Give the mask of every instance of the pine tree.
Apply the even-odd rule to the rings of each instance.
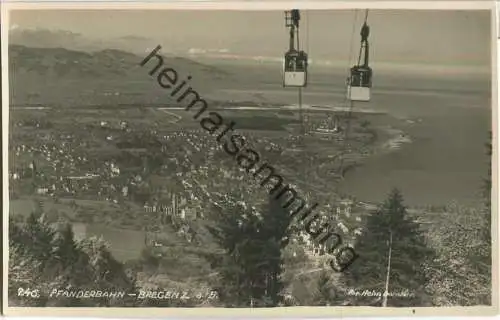
[[[484,181],[484,189],[483,196],[484,200],[483,217],[484,222],[483,227],[482,239],[488,246],[486,254],[491,258],[491,213],[491,202],[492,180],[492,156],[493,152],[492,145],[492,136],[490,131],[490,135],[488,143],[486,145],[486,154],[488,158],[487,164],[488,164],[487,176]],[[491,268],[491,260],[489,264]]]
[[[484,202],[482,208],[464,208],[457,206],[450,206],[445,214],[444,223],[436,225],[432,233],[438,255],[435,265],[432,269],[432,280],[429,287],[433,292],[434,305],[462,306],[491,305],[491,294],[492,290],[491,273],[491,166],[492,145],[490,141],[486,145],[486,154],[488,158],[488,175],[485,179],[483,191]]]
[[[14,306],[86,307],[97,306],[121,306],[132,303],[124,299],[113,301],[104,299],[52,298],[48,299],[48,293],[55,288],[100,290],[105,291],[129,291],[135,289],[135,282],[129,276],[124,268],[123,264],[114,259],[103,243],[92,239],[79,243],[75,242],[71,226],[67,225],[56,231],[45,220],[43,215],[33,213],[29,216],[24,224],[19,225],[11,221],[9,228],[9,294],[17,295],[16,290],[22,286],[40,289],[41,297],[37,299],[30,299],[26,298],[10,300]]]
[[[20,288],[42,288],[39,278],[39,273],[40,263],[25,254],[25,251],[18,245],[11,243],[9,250],[8,277],[8,282],[9,304],[12,306],[22,306],[26,305],[35,306],[43,306],[44,302],[39,299],[27,297],[19,297],[18,292]]]
[[[61,268],[66,269],[66,268],[75,264],[78,257],[77,248],[74,239],[74,234],[71,225],[68,223],[60,227],[60,229],[56,234],[53,245],[53,258],[61,263]]]
[[[110,252],[107,244],[104,240],[93,237],[94,238],[86,239],[80,243],[80,248],[88,257],[88,267],[92,272],[93,278],[91,282],[94,289],[98,288],[103,291],[124,291],[128,292],[135,289],[135,284],[125,270],[124,265],[115,259]],[[97,305],[101,306],[120,306],[126,302],[121,299],[102,298]]]
[[[492,286],[491,277],[492,257],[491,252],[492,248],[491,229],[491,198],[492,182],[491,178],[492,174],[491,162],[492,156],[492,137],[490,132],[489,142],[486,145],[486,154],[488,158],[488,165],[487,176],[484,180],[483,193],[483,206],[480,212],[479,231],[477,234],[479,241],[477,247],[470,251],[469,260],[474,271],[477,277],[476,283],[479,288],[483,288],[485,289],[474,293],[476,293],[475,303],[482,305],[491,305],[491,296]]]
[[[266,286],[267,306],[276,306],[283,301],[282,291],[284,287],[281,277],[283,270],[283,258],[282,253],[284,249],[288,244],[290,239],[290,231],[291,217],[289,213],[281,204],[279,200],[277,200],[271,195],[267,207],[263,207],[262,231],[259,235],[263,246],[261,259],[262,258],[266,275]]]
[[[346,296],[355,305],[389,306],[393,307],[416,306],[424,306],[427,302],[427,293],[422,289],[428,281],[426,273],[426,264],[434,260],[434,251],[428,248],[417,224],[408,218],[402,195],[398,190],[394,189],[379,209],[371,214],[367,221],[366,230],[356,243],[356,251],[360,256],[357,262],[344,271],[344,279],[347,292],[350,288],[360,293],[366,290],[380,293],[382,296],[371,296],[367,294],[363,296]],[[406,291],[410,295],[405,297],[389,296],[385,300],[383,295],[386,291],[390,294],[399,294]]]
[[[35,301],[28,299],[21,299],[21,304],[28,306],[45,306],[48,300],[46,294],[52,288],[60,288],[62,284],[56,276],[57,274],[54,269],[53,244],[55,233],[51,227],[46,221],[41,207],[27,217],[26,222],[20,225],[11,222],[9,226],[10,231],[9,238],[10,245],[9,250],[14,253],[9,260],[9,269],[10,267],[15,275],[16,271],[16,265],[23,264],[29,260],[30,270],[29,275],[31,279],[25,279],[31,283],[30,287],[35,287],[45,294]],[[14,289],[16,284],[9,282],[9,290]],[[28,275],[25,272],[24,279]]]
[[[79,249],[77,242],[74,239],[74,234],[71,225],[68,223],[60,226],[55,235],[52,244],[52,257],[51,266],[52,275],[46,274],[51,277],[59,283],[59,287],[83,289],[89,287],[93,280],[93,274],[91,268],[89,268],[89,259],[87,255]],[[94,301],[75,298],[63,298],[56,302],[56,306],[69,306],[76,307],[93,306]],[[97,288],[88,288],[92,290]]]
[[[217,289],[221,302],[230,307],[246,307],[253,306],[265,296],[266,284],[266,266],[261,257],[264,244],[260,239],[261,225],[261,217],[255,208],[249,206],[242,201],[236,201],[239,197],[233,194],[225,196],[214,204],[212,215],[213,226],[207,228],[223,251],[222,254],[213,255],[209,260],[213,268],[219,271],[220,283]],[[224,208],[217,204],[224,203]]]
[[[50,268],[50,261],[52,258],[52,241],[53,241],[55,232],[46,221],[43,213],[34,212],[28,216],[23,231],[24,237],[23,241],[30,255],[41,263],[40,267],[42,268],[41,272],[44,272],[45,270]]]
[[[22,226],[22,222],[24,222],[24,219],[20,221],[16,221],[16,218],[11,215],[10,217],[9,215],[9,245],[10,247],[19,246],[21,249],[25,245],[27,241],[27,237],[24,233]]]

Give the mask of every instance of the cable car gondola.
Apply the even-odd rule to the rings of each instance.
[[[372,73],[372,69],[367,66],[355,66],[350,69],[350,76],[348,88],[348,99],[352,101],[370,101],[371,95],[371,90],[372,82],[371,84]]]
[[[291,50],[285,54],[284,65],[284,87],[305,87],[307,84],[307,69],[308,57],[306,53],[302,51]]]
[[[369,43],[368,45],[369,28],[366,22],[366,17],[361,32],[361,46],[357,65],[353,66],[350,70],[350,76],[348,80],[347,98],[352,101],[370,101],[371,97],[372,77],[373,72],[369,65]],[[364,52],[364,60],[362,65],[361,63],[361,57]]]
[[[285,12],[285,17],[286,27],[290,27],[290,42],[289,51],[285,53],[284,57],[283,74],[283,87],[305,87],[307,84],[307,74],[308,58],[307,53],[299,49],[299,25],[300,15],[299,10],[295,9],[290,11]],[[297,45],[295,50],[295,35],[297,39]]]

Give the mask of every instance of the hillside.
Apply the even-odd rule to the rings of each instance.
[[[137,53],[137,51],[142,52],[142,48],[153,47],[156,45],[154,39],[136,36],[125,36],[116,38],[98,39],[91,39],[79,33],[66,30],[52,30],[41,28],[28,29],[24,28],[14,28],[9,31],[9,44],[20,45],[28,47],[43,48],[57,48],[62,47],[68,49],[80,51],[97,51],[109,48],[113,48]]]
[[[109,49],[93,52],[78,51],[61,48],[39,48],[16,45],[9,45],[9,60],[11,91],[11,104],[33,104],[78,105],[110,103],[154,103],[159,101],[159,96],[166,93],[157,86],[147,74],[149,69],[140,67],[139,64],[143,58],[135,54],[115,49]],[[208,84],[231,78],[231,74],[224,70],[213,66],[196,62],[186,58],[164,55],[164,64],[177,70],[180,75],[190,75],[194,78],[191,85],[206,88]]]

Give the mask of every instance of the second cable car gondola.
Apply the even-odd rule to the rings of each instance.
[[[308,57],[305,51],[299,49],[299,29],[300,13],[298,9],[293,9],[293,10],[285,12],[285,24],[289,29],[289,50],[285,54],[283,68],[283,87],[305,87],[307,84],[307,73]]]
[[[305,87],[307,84],[307,72],[308,58],[307,54],[303,51],[289,50],[285,55],[284,60],[283,85],[286,87]]]
[[[348,99],[352,101],[370,101],[371,97],[372,77],[372,69],[367,66],[355,66],[350,69],[350,77],[348,81],[348,87],[347,89]]]
[[[368,40],[369,32],[369,28],[366,22],[367,17],[365,17],[365,22],[362,27],[361,32],[361,44],[358,61],[358,64],[354,66],[350,69],[350,77],[348,78],[347,91],[347,98],[352,101],[370,101],[371,97],[372,77],[373,73],[371,68],[369,66],[369,45]],[[361,64],[361,60],[363,53],[364,55],[363,64]]]

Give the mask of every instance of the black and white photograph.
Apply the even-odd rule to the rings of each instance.
[[[90,3],[74,8],[6,8],[2,52],[8,63],[3,82],[9,88],[2,108],[6,123],[4,189],[4,239],[8,237],[4,305],[13,308],[95,308],[272,308],[292,311],[297,307],[389,308],[450,307],[492,307],[492,234],[492,209],[498,207],[492,194],[496,125],[492,116],[496,106],[494,82],[495,9],[467,10],[428,10],[364,8],[336,9],[278,8],[266,10],[188,9],[97,9]]]

